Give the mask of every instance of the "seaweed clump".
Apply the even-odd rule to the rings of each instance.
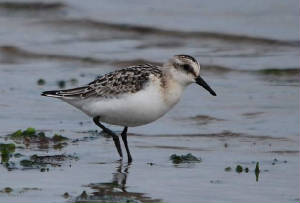
[[[174,164],[186,163],[201,162],[201,158],[198,158],[191,154],[191,153],[187,153],[189,154],[183,155],[172,154],[170,157],[170,159],[173,163]]]
[[[52,136],[52,141],[55,142],[60,142],[70,140],[68,138],[58,134],[54,134],[53,138]]]
[[[60,149],[66,146],[67,144],[68,143],[64,142],[70,139],[59,134],[55,134],[51,137],[47,137],[44,132],[40,131],[41,132],[36,131],[35,128],[30,127],[25,130],[24,131],[20,130],[8,135],[7,137],[17,143],[22,143],[28,146],[32,144],[37,144],[40,149],[48,149],[49,147],[49,143],[51,143],[52,144],[54,149]]]
[[[49,171],[49,168],[45,168],[49,166],[56,167],[61,167],[61,166],[64,161],[71,160],[78,160],[78,157],[76,156],[60,154],[61,155],[47,155],[41,156],[39,155],[35,154],[31,156],[30,159],[24,159],[20,161],[20,165],[25,168],[30,169],[40,169],[41,172]]]
[[[9,135],[9,138],[15,141],[16,141],[28,138],[30,139],[35,138],[39,138],[41,139],[46,138],[45,134],[46,133],[42,132],[37,133],[36,129],[31,127],[30,127],[23,131],[21,130],[19,130]]]
[[[15,144],[12,143],[6,144],[1,143],[0,145],[1,159],[1,164],[8,164],[9,160],[11,156],[11,154],[15,152]]]

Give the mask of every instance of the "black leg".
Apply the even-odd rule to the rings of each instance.
[[[125,126],[123,132],[121,134],[122,139],[124,143],[127,153],[128,157],[128,162],[130,163],[132,162],[132,158],[130,153],[127,141],[127,132],[128,128],[129,127]]]
[[[113,139],[118,152],[121,158],[123,157],[122,152],[121,145],[120,147],[120,142],[118,137],[114,132],[107,128],[99,122],[99,117],[97,116],[98,117],[94,117],[93,120],[95,124],[99,127],[106,133],[112,136]]]

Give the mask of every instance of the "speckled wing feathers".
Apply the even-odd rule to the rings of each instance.
[[[139,65],[130,67],[113,72],[100,76],[95,80],[86,86],[81,87],[67,90],[63,90],[59,91],[56,95],[63,97],[77,97],[82,99],[90,97],[99,97],[108,98],[115,97],[122,94],[127,93],[134,93],[142,89],[146,85],[149,80],[149,76],[153,75],[156,77],[161,78],[163,74],[161,70],[156,66],[149,64],[145,64],[143,65]]]

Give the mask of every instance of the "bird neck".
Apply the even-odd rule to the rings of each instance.
[[[166,86],[163,90],[163,97],[166,104],[171,107],[175,105],[180,99],[182,94],[185,87],[186,86],[184,86],[176,80],[171,77],[164,82],[166,82]]]

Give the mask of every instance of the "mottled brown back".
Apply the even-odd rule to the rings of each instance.
[[[96,97],[111,98],[126,93],[134,93],[142,89],[146,85],[149,80],[149,76],[153,75],[156,77],[161,78],[163,74],[159,67],[149,64],[145,64],[143,65],[139,65],[126,68],[100,76],[97,79],[85,86],[77,88],[65,90],[52,91],[51,95],[54,94],[58,97],[74,97],[83,98]]]

